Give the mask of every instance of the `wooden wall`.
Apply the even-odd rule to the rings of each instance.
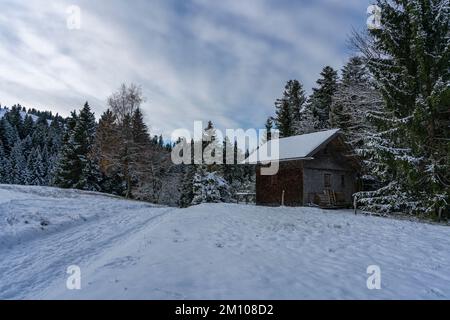
[[[357,190],[356,186],[358,171],[349,161],[339,153],[331,143],[328,147],[320,151],[314,156],[314,160],[306,161],[304,163],[304,192],[303,196],[304,200],[304,204],[308,204],[312,202],[313,194],[319,193],[323,193],[325,189],[330,189],[335,192],[342,193],[345,199],[346,204],[352,204],[352,196]],[[326,174],[330,175],[331,186],[327,188],[325,185],[325,176]]]
[[[291,161],[287,162],[281,162],[279,169],[278,174],[273,176],[265,176],[261,175],[261,167],[257,165],[256,186],[256,200],[257,204],[264,205],[277,206],[281,205],[283,190],[285,191],[284,198],[284,202],[286,206],[296,206],[303,205],[303,165],[302,161]]]

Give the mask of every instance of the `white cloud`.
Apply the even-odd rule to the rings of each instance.
[[[81,107],[85,100],[89,101],[98,115],[104,111],[106,98],[123,82],[135,82],[143,86],[147,101],[144,107],[146,117],[154,133],[164,132],[167,137],[174,128],[192,126],[194,120],[212,120],[220,127],[263,126],[265,117],[273,112],[273,101],[279,96],[286,80],[298,77],[309,91],[323,66],[330,65],[339,68],[346,58],[344,43],[352,25],[364,24],[365,6],[363,1],[307,1],[216,1],[196,0],[183,2],[175,1],[81,1],[30,0],[19,4],[15,1],[0,0],[0,102],[10,105],[15,103],[52,110],[68,115],[70,110]],[[82,29],[72,32],[66,28],[66,8],[72,4],[79,5],[82,10]],[[352,18],[360,13],[360,21]]]

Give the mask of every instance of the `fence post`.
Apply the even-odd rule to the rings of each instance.
[[[281,206],[284,206],[285,198],[285,190],[283,190],[282,193],[282,197]]]
[[[354,207],[354,214],[357,215],[357,197],[358,196],[354,195],[354,205],[353,203]]]

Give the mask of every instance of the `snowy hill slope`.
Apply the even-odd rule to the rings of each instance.
[[[80,223],[104,217],[114,212],[106,209],[116,205],[118,213],[122,209],[129,210],[133,208],[147,208],[152,205],[135,202],[125,202],[111,195],[73,190],[65,190],[47,187],[36,187],[9,185],[0,185],[0,246],[10,246],[30,240]]]
[[[0,298],[89,299],[295,299],[303,298],[355,299],[450,299],[450,227],[364,216],[355,216],[348,211],[326,211],[308,208],[271,208],[225,204],[211,204],[183,209],[166,208],[84,192],[46,188],[0,186],[0,232],[16,239],[0,245]],[[44,216],[54,228],[49,229],[12,233],[4,222],[5,217],[15,216],[15,230],[21,229],[22,213],[30,220],[29,216]],[[66,289],[66,267],[77,264],[81,269],[82,289],[73,291]],[[381,270],[381,290],[369,290],[365,284],[369,275],[365,272],[369,265],[378,265]],[[31,224],[40,227],[39,218]]]
[[[0,107],[0,119],[2,119],[9,111],[9,109],[7,108]],[[24,120],[27,114],[27,113],[23,111],[20,111],[21,118]],[[38,117],[34,115],[31,115],[32,119],[36,122],[38,119]]]
[[[31,116],[32,119],[35,123],[38,119],[38,116],[34,115],[35,114],[30,114],[26,112],[22,111],[20,111],[21,118],[24,119],[25,119],[27,115]],[[8,108],[0,107],[0,121],[9,111],[9,109]],[[47,120],[48,125],[50,125],[52,122],[52,120]]]

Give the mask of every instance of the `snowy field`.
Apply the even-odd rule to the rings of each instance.
[[[160,207],[99,194],[76,191],[34,187],[0,186],[0,299],[386,299],[450,299],[450,227],[366,216],[355,216],[349,211],[326,211],[308,208],[270,208],[224,204],[210,204],[184,209]],[[70,291],[66,287],[66,268],[72,264],[81,267],[81,290]],[[378,265],[381,270],[381,290],[368,290],[366,283],[369,276],[366,272],[368,265]]]

